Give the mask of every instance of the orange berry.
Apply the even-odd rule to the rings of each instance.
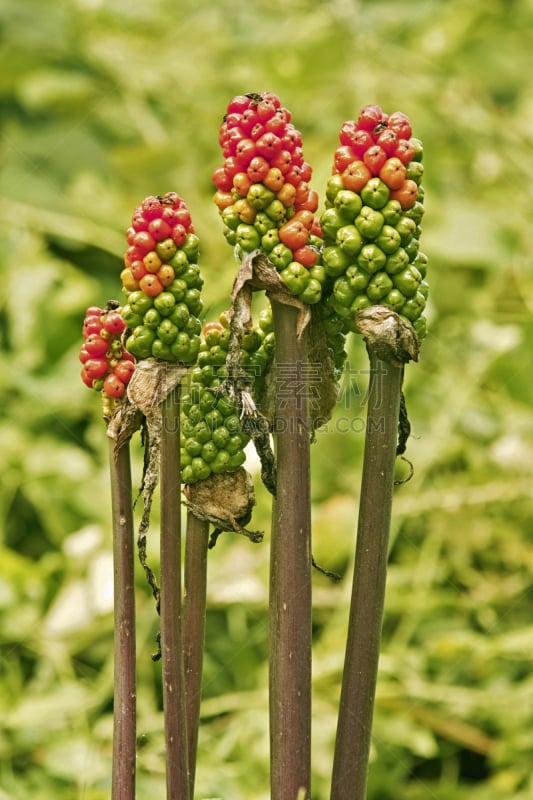
[[[148,273],[140,280],[139,284],[139,288],[147,295],[153,297],[159,295],[163,290],[163,286],[157,275],[152,273]]]

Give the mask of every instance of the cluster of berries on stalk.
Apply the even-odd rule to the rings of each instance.
[[[110,302],[105,309],[93,306],[87,309],[82,329],[83,343],[80,349],[79,359],[82,364],[81,374],[82,380],[86,386],[102,393],[105,417],[110,415],[120,402],[135,368],[134,357],[124,349],[122,342],[122,335],[126,328],[118,303]]]
[[[321,242],[318,220],[315,214],[318,207],[318,195],[309,185],[313,169],[303,158],[301,134],[292,123],[290,111],[282,106],[277,95],[270,93],[235,96],[230,103],[219,131],[219,141],[225,162],[213,171],[212,180],[217,189],[214,198],[223,222],[225,239],[236,248],[238,257],[259,250],[264,252],[280,273],[290,292],[308,304],[318,303],[321,298],[324,272],[318,265]]]
[[[125,266],[121,273],[126,302],[122,310],[122,316],[131,332],[126,341],[126,349],[137,358],[155,357],[159,359],[191,365],[195,362],[199,350],[201,325],[199,317],[203,307],[200,291],[204,282],[197,263],[199,244],[186,203],[176,192],[169,192],[163,196],[148,196],[134,212],[131,225],[125,232],[129,246],[125,254]]]
[[[219,390],[228,374],[226,363],[230,336],[226,314],[221,314],[218,321],[206,323],[203,328],[201,345],[197,365],[191,370],[189,389],[182,399],[181,438],[181,461],[182,479],[185,484],[192,484],[207,478],[213,473],[218,474],[237,470],[245,461],[244,449],[249,441],[249,437],[243,430],[237,407],[234,401]],[[242,337],[241,365],[250,377],[252,391],[258,391],[274,346],[272,324],[263,314],[262,319],[263,328],[258,326]]]
[[[329,301],[337,313],[344,318],[347,330],[354,330],[355,313],[373,304],[387,305],[410,322],[421,339],[427,333],[424,313],[429,285],[425,282],[427,258],[419,249],[420,223],[424,212],[422,178],[423,172],[421,143],[412,137],[411,125],[407,116],[399,111],[387,116],[378,105],[368,105],[362,109],[358,119],[345,122],[340,129],[340,146],[335,150],[333,171],[326,188],[326,209],[320,219],[325,246],[322,255],[324,270],[333,283]]]

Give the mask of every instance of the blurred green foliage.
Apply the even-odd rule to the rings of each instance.
[[[531,413],[533,254],[533,94],[531,89],[533,5],[527,0],[388,2],[384,0],[258,0],[254,3],[156,0],[142,5],[121,0],[2,0],[0,7],[0,372],[2,475],[0,494],[0,800],[109,798],[112,724],[112,582],[105,435],[96,398],[79,381],[77,354],[84,308],[117,296],[125,230],[133,209],[145,195],[176,189],[189,203],[201,241],[207,317],[227,307],[234,266],[211,197],[210,171],[220,162],[216,133],[227,102],[236,93],[267,90],[278,92],[304,136],[304,152],[314,168],[313,186],[323,193],[340,124],[369,102],[406,112],[425,145],[426,191],[423,248],[430,256],[430,331],[419,362],[407,370],[406,391],[413,431],[408,450],[416,475],[397,490],[368,800],[525,800],[533,795],[533,676],[531,599],[533,418]],[[267,655],[268,542],[257,546],[226,535],[210,555],[207,648],[197,797],[265,800],[268,796]],[[336,416],[313,448],[314,553],[318,562],[343,574],[340,585],[315,577],[314,798],[327,797],[350,584],[361,455],[365,357],[355,338]],[[164,761],[158,668],[151,660],[157,626],[152,600],[139,574],[139,797],[164,795]],[[255,526],[269,530],[268,499],[259,485]],[[135,443],[135,481],[140,482],[141,451]],[[157,564],[156,517],[150,555]],[[346,420],[355,419],[354,432],[345,433]]]

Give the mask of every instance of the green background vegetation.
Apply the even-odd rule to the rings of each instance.
[[[422,243],[430,258],[430,331],[419,362],[407,370],[406,391],[413,431],[407,453],[416,466],[413,480],[397,490],[370,775],[369,800],[524,800],[533,796],[532,511],[533,420],[532,415],[533,94],[531,89],[533,5],[529,0],[401,0],[258,0],[254,2],[90,0],[0,0],[0,372],[2,476],[0,491],[0,799],[102,800],[109,797],[112,720],[112,616],[107,447],[97,397],[80,384],[77,358],[84,307],[118,296],[123,236],[133,209],[146,194],[176,190],[188,200],[201,241],[207,318],[227,307],[234,266],[212,199],[211,170],[221,162],[216,133],[227,102],[235,93],[277,91],[304,135],[304,153],[314,168],[313,186],[323,194],[340,125],[370,101],[408,114],[425,146],[426,213]],[[268,799],[267,658],[268,548],[226,533],[210,556],[206,665],[197,797],[230,800]],[[350,584],[362,447],[360,428],[365,358],[360,340],[350,342],[351,375],[344,380],[335,422],[313,447],[314,553],[319,562],[345,576],[338,585],[315,575],[314,799],[327,798]],[[158,666],[151,663],[157,625],[151,598],[138,569],[139,657],[139,797],[164,797],[164,761]],[[255,526],[269,530],[268,499],[259,484]],[[140,482],[141,445],[134,443],[135,481]],[[157,565],[157,514],[149,554]],[[341,432],[345,419],[354,417],[356,433]]]

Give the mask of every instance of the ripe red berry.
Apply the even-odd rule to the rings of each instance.
[[[141,205],[143,216],[149,221],[150,221],[161,215],[162,207],[161,201],[158,197],[148,196],[143,201]]]
[[[83,382],[87,387],[92,389],[93,387],[93,378],[90,377],[87,372],[85,364],[80,373]]]
[[[149,227],[149,232],[152,237],[156,242],[161,241],[165,239],[170,237],[171,233],[171,227],[165,220],[160,217],[155,219],[150,222]]]
[[[408,164],[412,159],[414,155],[414,147],[411,142],[405,139],[399,139],[398,144],[393,154],[397,158],[404,164]]]
[[[369,131],[360,129],[355,132],[353,137],[351,146],[358,159],[362,159],[364,154],[374,143],[373,137]]]
[[[108,312],[105,316],[103,324],[104,329],[110,333],[115,336],[119,335],[125,330],[126,326],[122,317],[121,314],[116,311]]]
[[[334,159],[335,168],[337,172],[343,172],[353,161],[357,161],[358,157],[350,145],[344,145],[339,147],[335,150]]]
[[[369,168],[373,175],[377,175],[387,160],[387,155],[383,149],[378,145],[373,145],[363,154],[363,161],[368,168]]]
[[[385,152],[389,157],[393,154],[397,146],[398,142],[398,138],[396,134],[393,130],[389,128],[385,128],[379,135],[376,140],[376,144],[380,146]]]
[[[394,131],[399,139],[410,139],[412,134],[411,124],[408,117],[403,112],[397,111],[390,115],[387,122],[388,128]]]
[[[359,128],[367,131],[372,132],[382,120],[383,113],[381,107],[378,105],[367,105],[360,112],[357,122]]]
[[[108,341],[100,336],[98,333],[90,333],[85,342],[85,350],[89,353],[91,358],[99,358],[103,356],[107,353],[109,345]]]
[[[127,384],[131,378],[132,375],[135,370],[135,366],[134,362],[128,359],[121,359],[118,363],[113,372],[117,378],[125,384]]]
[[[135,234],[134,241],[134,245],[142,254],[142,258],[148,252],[155,248],[155,241],[148,231],[141,231]]]
[[[125,391],[125,384],[118,378],[116,374],[111,373],[105,378],[104,383],[103,390],[109,397],[114,398],[119,398],[123,396]]]
[[[95,314],[86,316],[83,325],[82,333],[85,339],[92,334],[99,334],[102,327],[100,318],[100,314]]]
[[[108,364],[106,358],[100,357],[102,358],[92,358],[85,362],[84,367],[86,373],[89,378],[94,379],[102,378],[108,372]]]
[[[138,208],[134,213],[132,217],[132,227],[136,230],[134,231],[148,230],[149,221],[145,218],[142,212],[142,209]]]
[[[251,108],[245,111],[242,116],[241,121],[241,127],[245,133],[249,134],[255,125],[259,123],[259,118],[255,109]]]
[[[244,95],[240,95],[233,98],[229,104],[227,110],[228,114],[234,113],[241,114],[245,112],[250,106],[252,102],[251,98]]]

